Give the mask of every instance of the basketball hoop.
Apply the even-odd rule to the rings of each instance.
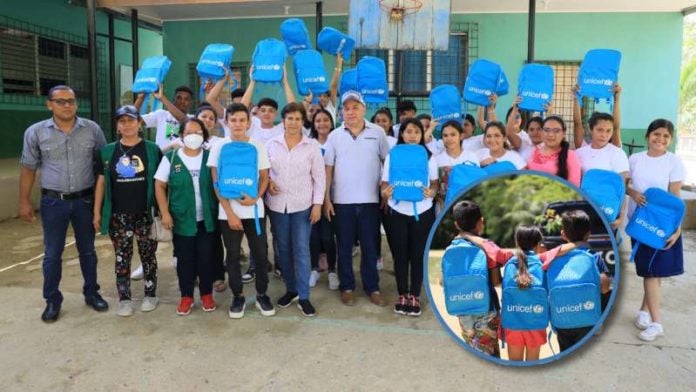
[[[418,0],[379,0],[381,9],[388,14],[391,22],[402,22],[407,15],[415,13],[419,11],[424,4]]]

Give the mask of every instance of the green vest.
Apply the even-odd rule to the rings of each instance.
[[[196,236],[197,230],[196,208],[194,187],[191,174],[177,153],[167,155],[171,163],[168,183],[169,211],[174,221],[173,232],[178,235],[191,237]],[[207,165],[209,151],[203,150],[203,154],[199,177],[199,184],[203,215],[206,231],[210,233],[215,231],[218,202],[213,187],[213,183],[210,169]]]
[[[100,158],[103,164],[104,172],[99,174],[104,175],[105,191],[101,214],[101,235],[107,235],[112,213],[112,201],[111,174],[109,169],[109,165],[113,157],[117,141],[107,145],[100,150]],[[146,153],[147,159],[146,177],[147,181],[147,201],[146,208],[148,220],[151,220],[151,213],[152,208],[155,204],[154,200],[154,176],[159,165],[158,157],[161,152],[157,144],[148,140],[145,140]]]

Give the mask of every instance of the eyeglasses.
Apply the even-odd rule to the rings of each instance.
[[[76,104],[76,100],[74,99],[49,99],[49,101],[53,102],[58,105],[61,106],[73,106]]]
[[[558,133],[563,132],[563,129],[561,128],[548,128],[546,127],[542,130],[546,133]]]

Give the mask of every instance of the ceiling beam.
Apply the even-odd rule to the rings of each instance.
[[[236,3],[238,4],[249,3],[268,2],[268,0],[97,0],[98,7],[117,7],[121,8],[126,7],[154,6],[175,5],[204,5],[230,3]]]

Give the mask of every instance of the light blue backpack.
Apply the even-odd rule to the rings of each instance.
[[[552,99],[554,88],[554,75],[553,68],[547,65],[541,64],[525,64],[520,72],[518,84],[518,95],[522,98],[519,107],[524,110],[539,112],[545,112],[547,103]]]
[[[234,50],[234,46],[227,44],[223,44],[216,43],[207,45],[203,51],[196,67],[201,83],[199,96],[203,98],[205,85],[208,80],[214,83],[224,78],[227,70],[229,73],[229,67],[232,61]]]
[[[385,104],[388,100],[388,86],[385,62],[380,58],[369,56],[365,56],[357,63],[357,72],[358,76],[357,80],[358,90],[361,93],[366,104],[370,105]]]
[[[492,164],[486,166],[482,168],[488,176],[501,173],[504,173],[517,170],[517,168],[512,162],[508,161],[499,161]]]
[[[402,144],[397,144],[389,151],[389,183],[394,186],[392,198],[397,202],[403,201],[412,202],[413,206],[414,217],[418,222],[418,216],[416,203],[423,200],[423,192],[422,187],[429,187],[428,166],[428,157],[426,148],[420,145]]]
[[[274,83],[278,83],[282,81],[283,75],[283,69],[287,56],[285,45],[279,40],[272,38],[268,38],[258,42],[252,56],[252,63],[254,67],[252,74],[252,78],[257,82]]]
[[[289,18],[282,22],[280,26],[280,32],[288,52],[292,57],[299,51],[309,49],[313,49],[305,23],[301,19],[295,18]]]
[[[472,64],[466,79],[463,93],[463,97],[466,102],[481,106],[489,106],[489,96],[494,93],[498,93],[505,79],[501,78],[502,69],[497,63],[484,59],[479,59]]]
[[[160,85],[164,80],[171,66],[171,62],[167,56],[153,56],[145,59],[139,70],[138,70],[134,79],[132,90],[135,93],[145,93],[144,102],[147,102],[150,94],[158,91]],[[152,105],[152,112],[159,106],[159,100],[155,99]],[[141,113],[145,113],[147,105],[144,103],[141,107]]]
[[[578,72],[579,98],[586,97],[591,97],[598,101],[603,98],[609,102],[613,102],[613,86],[618,79],[618,75],[621,59],[621,52],[611,49],[594,49],[587,52],[580,67]],[[582,104],[582,99],[579,99],[579,103]]]
[[[301,95],[306,96],[311,92],[314,96],[327,92],[329,88],[327,77],[322,56],[318,51],[311,49],[297,51],[293,58],[293,65],[295,73],[298,91]]]
[[[442,260],[443,281],[446,311],[452,316],[466,315],[481,315],[489,312],[491,299],[486,256],[482,250],[464,239],[455,239],[445,250]]]
[[[357,83],[358,79],[357,69],[348,69],[344,70],[341,76],[339,87],[339,96],[346,92],[346,91],[353,90],[357,91],[358,89]]]
[[[461,97],[460,93],[457,87],[453,85],[444,84],[436,87],[430,92],[430,99],[432,115],[432,120],[437,121],[441,124],[449,120],[461,120],[461,114],[462,110]]]
[[[505,264],[502,282],[502,298],[501,321],[503,327],[516,330],[537,330],[546,329],[549,322],[548,294],[545,285],[544,273],[542,269],[542,263],[538,256],[532,252],[527,252],[527,264],[528,272],[532,280],[531,284],[525,288],[520,288],[516,280],[519,268],[519,261],[515,256]]]
[[[319,33],[317,39],[317,47],[322,50],[332,55],[342,54],[343,59],[350,59],[350,57],[355,45],[355,40],[342,32],[330,26],[325,26]]]
[[[614,222],[619,216],[625,195],[625,185],[623,177],[616,172],[599,169],[590,169],[583,175],[580,188],[587,194],[591,201],[598,205],[608,222]]]
[[[221,196],[227,199],[241,199],[244,194],[250,197],[256,197],[258,194],[258,152],[256,148],[252,143],[246,142],[233,142],[224,144],[221,148],[218,165],[218,176],[217,187]],[[254,205],[255,222],[257,235],[261,235],[261,229],[259,221],[257,205]]]
[[[450,171],[448,177],[447,190],[445,200],[445,205],[447,205],[463,190],[480,179],[485,177],[488,175],[486,171],[473,162],[469,161],[453,166]]]

